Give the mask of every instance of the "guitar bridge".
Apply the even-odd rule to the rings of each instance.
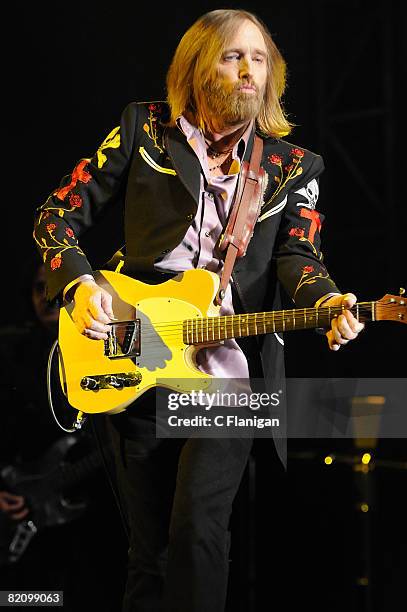
[[[115,322],[110,324],[111,329],[108,333],[108,337],[104,342],[104,355],[111,359],[116,359],[136,357],[140,355],[141,347],[141,330],[140,319],[134,319],[136,320]]]

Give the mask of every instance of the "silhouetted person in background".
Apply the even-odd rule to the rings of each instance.
[[[95,605],[99,611],[114,612],[115,603],[121,592],[123,571],[109,570],[109,583],[104,579],[97,546],[102,529],[115,556],[115,568],[120,568],[120,552],[123,548],[123,535],[102,465],[99,451],[89,427],[78,433],[66,435],[55,423],[48,405],[46,381],[46,373],[49,351],[57,335],[59,311],[46,300],[44,265],[37,257],[33,257],[34,269],[27,272],[26,298],[21,315],[21,323],[0,329],[1,345],[0,357],[2,422],[0,437],[0,498],[0,588],[27,590],[64,590],[64,610],[77,611],[81,605]],[[53,379],[53,400],[57,416],[65,426],[71,425],[75,414],[64,401],[58,383]],[[25,550],[14,559],[10,546],[13,541],[21,546],[23,526],[30,521],[38,531],[33,534]],[[63,470],[58,468],[62,463],[66,464]]]

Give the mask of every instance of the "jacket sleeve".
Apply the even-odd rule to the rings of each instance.
[[[315,206],[318,198],[319,188],[318,178],[324,168],[321,156],[313,156],[313,160],[302,175],[299,181],[294,184],[287,196],[287,202],[280,225],[273,257],[276,259],[277,275],[289,296],[293,299],[297,307],[311,307],[323,296],[332,292],[341,293],[331,278],[323,262],[323,255],[320,247],[321,243],[320,234],[324,216],[316,210]]]
[[[122,113],[120,124],[112,130],[101,144],[92,159],[81,159],[76,165],[72,172],[63,178],[58,188],[52,192],[44,204],[35,211],[34,239],[44,262],[47,276],[48,297],[51,301],[58,296],[66,285],[79,276],[92,273],[91,265],[80,246],[80,237],[95,224],[106,207],[115,205],[119,191],[128,174],[137,128],[137,104],[133,103],[128,105]]]

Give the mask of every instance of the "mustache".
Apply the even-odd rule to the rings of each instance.
[[[258,91],[258,87],[254,81],[255,80],[251,79],[245,78],[236,83],[233,90],[237,91],[243,87],[252,87],[257,91]]]

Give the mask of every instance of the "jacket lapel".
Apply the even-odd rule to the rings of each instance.
[[[177,127],[166,129],[164,138],[167,151],[171,159],[174,168],[183,184],[198,205],[199,202],[200,190],[200,179],[201,167],[198,159],[186,140],[184,136]]]

